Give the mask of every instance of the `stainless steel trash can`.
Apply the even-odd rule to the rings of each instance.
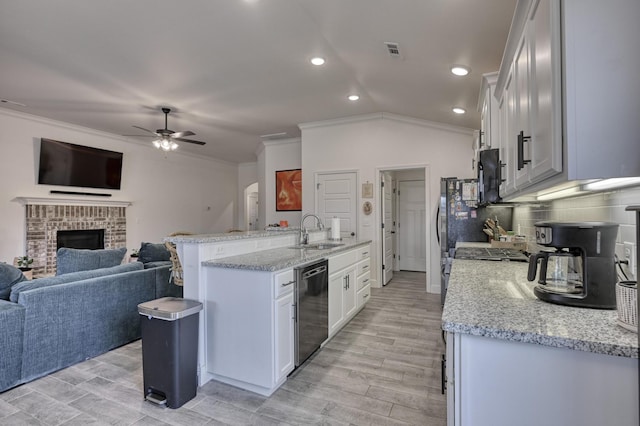
[[[143,365],[144,393],[145,400],[172,408],[178,408],[196,396],[197,388],[197,363],[199,312],[202,308],[202,303],[186,299],[170,297],[165,297],[137,305],[141,318],[142,349]]]

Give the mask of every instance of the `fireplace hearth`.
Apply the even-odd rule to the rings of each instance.
[[[68,204],[51,205],[47,204],[32,204],[26,198],[26,242],[27,254],[34,259],[33,270],[34,278],[55,274],[57,261],[57,250],[61,247],[92,249],[104,248],[109,249],[126,247],[126,219],[125,206],[114,202],[104,205],[92,206]],[[77,233],[83,233],[87,231],[93,234],[101,233],[98,236],[94,235],[79,243],[76,239]],[[59,242],[60,235],[64,240],[68,237],[73,241]]]

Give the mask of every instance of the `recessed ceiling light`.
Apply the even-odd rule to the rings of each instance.
[[[469,67],[464,66],[460,65],[456,65],[452,66],[451,71],[454,75],[460,76],[464,76],[468,75],[471,71]]]
[[[348,98],[350,101],[356,101],[360,99],[361,98],[357,95],[349,95]]]
[[[453,107],[452,110],[454,113],[459,114],[465,114],[466,112],[467,111],[463,108],[459,107]]]
[[[325,63],[325,59],[321,57],[313,57],[310,62],[314,65],[319,66],[324,64]]]

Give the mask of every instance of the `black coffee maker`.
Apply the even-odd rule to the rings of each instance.
[[[555,248],[555,251],[543,251],[531,255],[528,274],[528,281],[534,281],[540,262],[539,284],[534,289],[535,295],[541,300],[553,303],[572,306],[605,309],[616,309],[615,285],[617,277],[615,267],[615,247],[618,228],[618,224],[606,222],[550,222],[535,222],[536,243],[548,247]]]

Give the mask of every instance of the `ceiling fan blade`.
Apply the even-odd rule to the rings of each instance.
[[[192,136],[196,134],[191,131],[182,131],[184,132],[180,132],[174,133],[170,136],[175,139],[177,138],[181,138],[187,136]]]
[[[132,126],[133,127],[144,131],[152,134],[156,136],[160,136],[157,133],[147,129],[143,128],[139,126],[134,126],[136,125]]]
[[[205,142],[188,139],[180,138],[171,138],[174,140],[189,143],[200,145],[204,145],[206,144]]]

